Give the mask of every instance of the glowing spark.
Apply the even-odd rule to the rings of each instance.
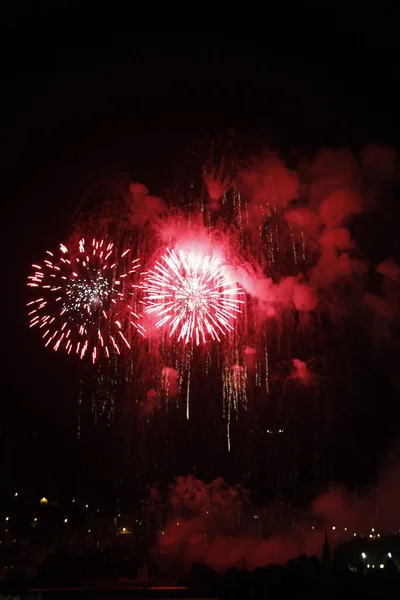
[[[244,292],[227,278],[224,265],[217,256],[204,256],[190,252],[185,254],[182,250],[177,254],[167,248],[167,253],[163,255],[160,262],[156,262],[154,269],[145,273],[142,285],[146,312],[150,314],[154,313],[159,319],[156,323],[156,327],[169,326],[171,336],[177,331],[178,339],[187,343],[193,339],[197,344],[206,343],[207,337],[220,341],[220,335],[233,330],[232,322],[241,311],[241,305],[245,302],[239,298]]]

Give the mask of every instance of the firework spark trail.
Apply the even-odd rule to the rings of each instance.
[[[47,252],[47,256],[42,265],[33,264],[34,273],[28,277],[28,287],[40,289],[40,297],[28,303],[30,322],[30,327],[37,326],[44,331],[42,337],[46,346],[52,346],[53,350],[64,349],[68,354],[74,351],[82,359],[90,350],[93,364],[103,353],[108,359],[112,350],[120,354],[123,343],[129,350],[131,346],[128,339],[126,322],[141,333],[136,324],[136,315],[129,307],[129,298],[133,292],[132,276],[139,267],[138,259],[130,259],[131,249],[125,249],[119,254],[114,244],[104,239],[93,238],[90,243],[81,237],[77,246],[72,242],[70,251],[64,244],[60,244],[59,253]]]
[[[244,301],[238,298],[244,293],[237,285],[229,281],[223,264],[219,258],[208,255],[204,256],[191,252],[187,253],[181,250],[177,254],[167,248],[167,253],[163,255],[160,262],[156,262],[154,269],[146,272],[141,286],[144,292],[143,302],[147,313],[156,315],[159,319],[156,323],[156,327],[167,325],[170,329],[170,337],[177,331],[178,339],[187,343],[194,338],[197,345],[206,343],[208,335],[213,340],[220,341],[220,336],[233,330],[232,322],[240,313]]]

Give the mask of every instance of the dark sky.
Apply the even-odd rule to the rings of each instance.
[[[63,473],[74,450],[68,436],[74,417],[69,409],[68,386],[59,387],[58,382],[69,377],[68,368],[40,348],[27,332],[25,310],[25,278],[33,258],[41,255],[44,246],[57,243],[69,227],[74,209],[88,181],[112,167],[129,171],[134,178],[156,188],[166,181],[188,145],[233,127],[242,136],[261,136],[270,146],[286,149],[349,145],[358,148],[371,141],[396,145],[400,142],[399,93],[400,68],[395,15],[372,12],[341,10],[339,5],[321,7],[321,13],[306,4],[294,14],[266,15],[263,29],[257,31],[241,26],[241,32],[134,32],[123,26],[133,20],[112,10],[100,15],[85,14],[72,3],[54,3],[56,7],[11,3],[3,8],[1,31],[2,93],[1,125],[2,153],[3,258],[3,373],[2,448],[3,472],[11,487],[15,479],[38,476],[46,480],[51,472]]]

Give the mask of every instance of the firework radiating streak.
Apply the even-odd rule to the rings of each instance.
[[[129,297],[133,291],[132,277],[139,267],[138,259],[130,259],[130,248],[124,250],[119,254],[114,244],[106,240],[93,238],[90,243],[81,237],[77,246],[71,242],[71,251],[64,244],[60,244],[59,254],[47,251],[47,256],[42,265],[33,264],[34,273],[28,277],[28,287],[40,290],[41,296],[28,303],[30,322],[30,327],[38,327],[45,330],[42,336],[46,347],[51,345],[55,352],[62,347],[68,354],[75,351],[81,359],[91,350],[93,364],[102,353],[109,359],[111,351],[121,354],[122,344],[131,350],[131,344],[127,337],[127,323],[143,334],[135,323],[137,315],[129,308]]]

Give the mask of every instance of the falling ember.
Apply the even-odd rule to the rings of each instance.
[[[136,329],[131,306],[134,288],[131,277],[139,267],[138,259],[132,259],[130,249],[124,248],[122,252],[118,251],[113,243],[105,239],[86,240],[82,238],[78,243],[72,241],[69,247],[61,243],[58,254],[46,252],[53,260],[44,259],[43,265],[32,264],[34,271],[28,278],[28,287],[40,289],[40,297],[28,303],[30,322],[30,327],[46,328],[42,336],[45,341],[45,346],[51,346],[55,352],[61,348],[69,354],[72,350],[82,359],[88,355],[94,363],[101,355],[110,357],[110,349],[120,354],[122,346],[131,349],[128,337],[131,326]]]
[[[192,340],[198,345],[210,339],[220,341],[220,337],[233,329],[232,321],[241,313],[241,306],[245,301],[239,298],[244,294],[242,290],[228,279],[224,265],[219,258],[207,255],[203,256],[197,253],[180,251],[176,253],[168,249],[160,261],[156,263],[154,269],[146,272],[141,286],[144,293],[143,303],[148,314],[154,314],[158,319],[156,327],[168,327],[171,336],[176,332],[178,339],[186,343]]]

